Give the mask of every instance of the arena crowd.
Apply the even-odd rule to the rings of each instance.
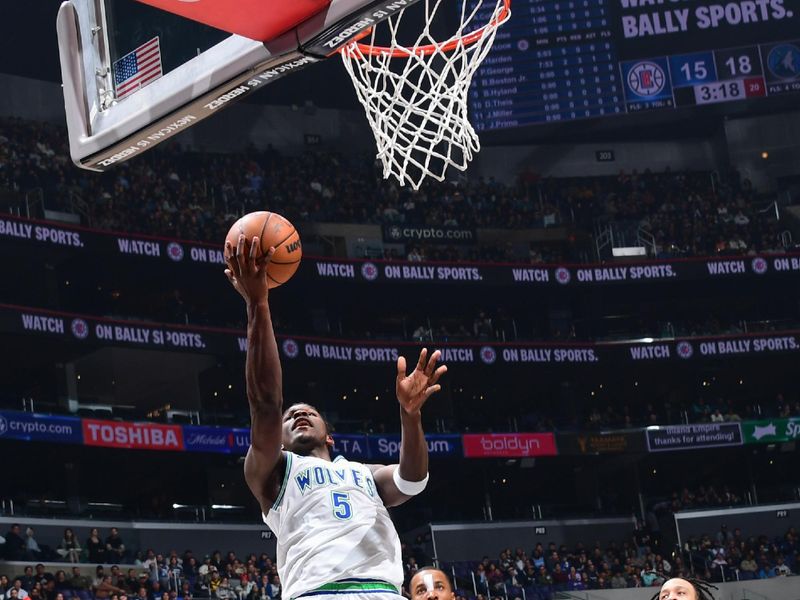
[[[710,581],[761,579],[798,574],[800,545],[796,529],[790,527],[782,537],[772,539],[764,535],[746,535],[739,529],[722,526],[719,531],[687,540],[678,554],[663,546],[660,537],[641,527],[624,541],[601,545],[538,544],[528,552],[524,548],[506,549],[497,557],[465,562],[441,562],[442,568],[455,579],[458,597],[478,600],[532,598],[550,599],[558,591],[658,586],[669,577],[695,575]],[[73,530],[66,528],[62,542],[55,549],[40,548],[30,527],[23,538],[19,525],[13,525],[5,535],[2,549],[7,560],[42,561],[19,569],[0,561],[0,600],[190,600],[195,597],[223,600],[280,600],[282,587],[274,560],[265,553],[239,557],[233,552],[214,551],[196,556],[192,550],[158,553],[151,549],[136,551],[127,547],[116,528],[103,535],[95,527],[81,540]],[[407,583],[419,568],[432,561],[420,536],[411,544],[403,545],[404,569]],[[45,560],[74,563],[71,568],[47,566]]]
[[[102,229],[152,234],[218,243],[238,216],[250,211],[267,209],[281,213],[297,224],[308,222],[403,224],[480,229],[533,229],[563,226],[574,232],[568,239],[592,235],[597,224],[613,223],[649,233],[655,244],[655,257],[784,252],[780,229],[765,199],[738,173],[633,172],[604,177],[559,179],[520,173],[516,182],[506,184],[487,178],[427,183],[416,193],[383,179],[371,156],[353,157],[334,152],[306,151],[300,156],[286,156],[274,150],[250,149],[239,154],[213,154],[186,150],[173,143],[101,175],[76,168],[70,161],[65,130],[52,124],[5,118],[0,121],[0,188],[24,195],[39,190],[48,209],[78,213],[84,225]],[[458,248],[414,244],[404,251],[386,250],[386,258],[402,260],[482,260],[531,263],[580,259],[566,244],[560,247],[532,245],[523,254],[508,244]]]

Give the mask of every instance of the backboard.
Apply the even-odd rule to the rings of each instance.
[[[72,159],[78,166],[100,172],[143,152],[280,77],[324,59],[380,21],[410,5],[418,0],[206,0],[200,2],[185,0],[69,0],[61,3],[57,23],[64,95]]]

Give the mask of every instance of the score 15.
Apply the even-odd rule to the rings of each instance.
[[[692,86],[703,83],[714,82],[718,80],[716,66],[712,52],[701,52],[692,54],[669,56],[669,62],[671,75],[674,87]]]

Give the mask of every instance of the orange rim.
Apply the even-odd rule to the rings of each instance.
[[[467,46],[473,44],[482,38],[487,29],[496,27],[509,17],[511,5],[511,0],[504,0],[503,8],[497,16],[484,26],[460,38],[454,39],[441,45],[433,44],[416,47],[412,49],[384,47],[361,43],[356,40],[356,45],[364,56],[372,56],[389,55],[393,57],[407,57],[411,54],[419,56],[429,55],[438,52],[449,52],[462,45]],[[347,52],[356,56],[350,49],[352,42],[338,51],[343,53]],[[372,31],[371,27],[357,39],[362,39]]]

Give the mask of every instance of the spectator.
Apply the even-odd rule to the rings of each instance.
[[[473,331],[477,339],[482,340],[488,340],[494,338],[494,332],[491,318],[487,316],[484,311],[480,311],[479,315],[475,320],[473,326]]]
[[[78,597],[81,600],[90,600],[91,596],[90,590],[92,583],[90,578],[81,574],[81,569],[77,566],[72,568],[72,575],[69,581],[69,586],[73,591],[73,595]]]
[[[69,581],[64,570],[58,570],[55,574],[55,578],[53,582],[53,591],[57,594],[62,594],[62,600],[69,600],[73,597],[73,592]]]
[[[745,558],[740,563],[740,578],[747,580],[756,578],[756,573],[758,569],[758,566],[755,560],[754,550],[750,550]]]
[[[26,600],[29,596],[28,590],[27,590],[22,587],[22,582],[20,578],[16,578],[13,582],[13,589],[16,593],[15,597],[19,600]],[[31,589],[34,588],[32,584]]]
[[[66,561],[74,563],[80,562],[81,547],[72,529],[70,528],[66,528],[61,542],[56,551],[59,556]]]
[[[279,576],[277,573],[271,576],[269,586],[268,584],[267,593],[268,597],[272,600],[280,600],[281,598],[282,587]]]
[[[784,559],[782,556],[778,556],[776,560],[776,565],[774,571],[776,576],[788,576],[792,574],[791,569],[784,563]]]
[[[112,527],[109,535],[106,539],[105,545],[106,549],[106,560],[110,563],[124,562],[125,552],[125,546],[117,528]]]
[[[44,557],[43,552],[35,538],[33,528],[29,527],[26,529],[25,552],[27,557],[32,560],[38,560]]]
[[[35,566],[35,573],[34,577],[35,581],[40,583],[43,587],[55,579],[53,574],[46,571],[44,564],[40,563]]]
[[[106,546],[101,539],[97,528],[92,528],[89,536],[86,542],[86,547],[88,562],[95,564],[101,564],[106,562]]]
[[[611,587],[614,589],[620,589],[628,587],[628,583],[626,578],[622,572],[618,572],[613,574],[611,581]]]
[[[217,592],[222,581],[219,572],[216,567],[212,567],[208,580],[208,587],[209,593],[212,598],[218,598]]]
[[[563,571],[560,563],[556,563],[553,569],[552,574],[552,579],[554,587],[558,590],[565,590],[567,586],[568,582],[568,575]]]
[[[178,583],[183,576],[183,567],[179,564],[177,556],[172,556],[169,560],[168,571],[169,589],[175,591],[178,589]]]
[[[233,600],[236,596],[235,591],[231,588],[229,578],[227,577],[222,577],[220,582],[215,591],[215,593],[212,597],[221,600]]]
[[[538,571],[536,579],[536,584],[541,587],[548,588],[553,585],[553,578],[547,570],[545,566],[541,566]]]
[[[181,587],[181,589],[176,598],[176,600],[193,600],[192,585],[188,581],[184,581]]]
[[[7,560],[24,560],[27,558],[26,553],[26,542],[21,535],[20,524],[12,524],[5,536],[5,552]]]
[[[31,590],[38,578],[33,574],[33,566],[26,566],[23,571],[23,575],[19,578],[21,583],[21,587],[26,590]]]

